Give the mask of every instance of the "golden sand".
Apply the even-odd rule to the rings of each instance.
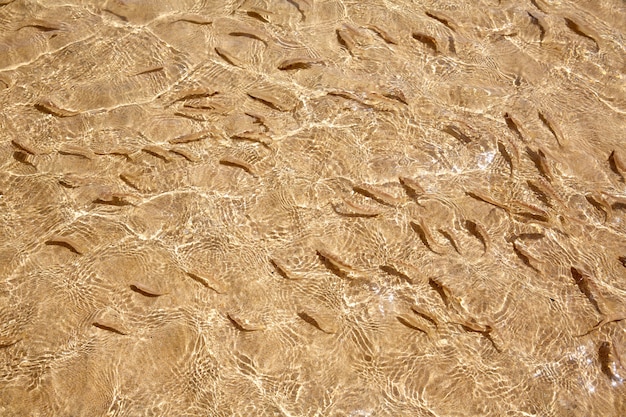
[[[353,0],[224,0],[104,1],[0,0],[0,416],[489,416],[626,416],[626,3],[622,0]]]

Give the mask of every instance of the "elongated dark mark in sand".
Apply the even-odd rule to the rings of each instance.
[[[455,31],[454,27],[450,24],[449,19],[447,19],[442,16],[437,16],[435,13],[431,12],[426,12],[426,16],[431,17],[429,18],[434,19],[452,31],[455,32]]]
[[[210,112],[215,112],[219,114],[227,114],[226,107],[219,103],[215,102],[210,102],[196,103],[190,102],[183,105],[182,111],[193,114],[202,115],[199,117],[205,117],[204,114],[210,114]],[[211,119],[206,119],[207,122]]]
[[[266,132],[270,131],[266,123],[267,122],[266,118],[262,115],[257,113],[254,113],[249,111],[243,113],[255,120],[254,121],[253,123],[262,127],[263,128],[265,132]]]
[[[204,276],[199,275],[195,273],[189,272],[185,272],[190,278],[199,283],[205,287],[214,291],[219,294],[223,294],[227,292],[227,288],[222,284],[214,280]]]
[[[514,240],[513,247],[514,253],[520,258],[525,265],[537,272],[542,272],[538,268],[534,266],[531,262],[540,263],[541,261],[528,251],[526,247]]]
[[[626,268],[626,256],[621,256],[618,258],[619,262],[623,265],[622,266]]]
[[[305,21],[306,19],[305,13],[304,12],[299,3],[294,0],[286,0],[288,3],[295,7],[300,14],[301,16],[301,21]]]
[[[484,254],[490,249],[491,243],[489,236],[486,230],[480,223],[470,220],[466,220],[465,225],[470,234],[477,238],[483,245],[484,249]]]
[[[170,159],[167,150],[158,146],[157,146],[150,145],[143,148],[142,147],[142,151],[148,154],[158,158],[164,161],[165,162],[170,162]]]
[[[56,105],[48,100],[42,100],[37,103],[34,106],[36,109],[43,113],[52,115],[58,117],[70,117],[75,116],[79,114],[78,112],[64,109]]]
[[[74,145],[65,145],[63,148],[58,150],[59,155],[72,156],[76,156],[81,157],[85,159],[92,160],[94,159],[95,155],[90,149]]]
[[[256,11],[251,10],[246,12],[246,13],[248,16],[265,23],[269,23],[269,20],[268,20],[258,12]],[[263,11],[265,14],[269,15],[272,13],[268,11]]]
[[[467,332],[471,332],[478,333],[488,340],[496,351],[499,353],[502,353],[502,349],[495,343],[491,334],[493,330],[492,325],[485,325],[478,323],[474,318],[470,318],[460,322],[451,322],[459,325]]]
[[[256,176],[253,166],[247,162],[231,156],[227,156],[220,159],[219,162],[221,165],[239,168],[251,175]]]
[[[204,99],[213,97],[210,95],[206,95],[205,97],[187,98],[183,98],[172,102],[173,105],[178,102],[185,101],[182,105],[181,109],[179,105],[179,110],[190,112],[201,113],[201,111],[215,111],[219,113],[224,113],[225,107],[217,101],[213,101],[205,100]]]
[[[267,40],[262,33],[262,32],[255,30],[251,28],[247,31],[234,31],[227,34],[234,37],[244,37],[262,42],[266,45],[269,44]]]
[[[626,179],[626,157],[622,153],[617,150],[613,150],[610,155],[608,159],[611,169],[617,174],[621,176],[623,180]]]
[[[293,280],[298,280],[302,278],[302,277],[294,274],[289,271],[286,267],[282,261],[276,258],[270,258],[270,262],[279,275],[286,279]]]
[[[233,325],[236,328],[240,331],[249,332],[264,330],[266,328],[262,324],[258,324],[250,322],[250,321],[243,318],[236,314],[232,313],[228,313],[227,316],[229,320]]]
[[[462,254],[461,251],[458,241],[454,235],[454,233],[451,229],[447,228],[442,228],[438,230],[451,244],[457,253]]]
[[[261,132],[249,131],[245,131],[231,136],[231,139],[251,142],[258,143],[262,145],[268,149],[273,143],[272,138],[266,134]]]
[[[147,297],[158,297],[167,294],[167,292],[163,292],[138,282],[133,283],[129,286],[131,290],[140,294]]]
[[[540,111],[538,111],[538,116],[541,121],[544,125],[551,133],[554,137],[559,145],[561,147],[565,146],[565,142],[564,137],[562,132],[555,122],[554,122],[552,118],[544,114]]]
[[[353,186],[353,190],[358,193],[370,198],[384,205],[391,206],[393,207],[401,202],[401,200],[388,193],[384,191],[378,187],[368,184],[361,184]]]
[[[626,210],[626,197],[624,196],[612,194],[602,191],[601,194],[606,201],[611,205],[612,209],[621,210]]]
[[[585,333],[579,337],[585,336],[591,333],[596,330],[598,330],[602,327],[607,324],[621,321],[626,320],[626,311],[623,312],[613,313],[607,315],[589,330]]]
[[[11,141],[11,144],[20,150],[25,152],[31,155],[36,155],[39,153],[33,146],[28,143],[28,141],[21,139],[15,139]]]
[[[32,159],[33,155],[30,154],[20,150],[13,152],[13,158],[17,161],[24,164],[29,165],[35,168],[36,168],[36,166],[33,161]]]
[[[416,305],[413,305],[411,308],[414,313],[419,316],[423,318],[433,324],[436,328],[439,327],[439,322],[434,315],[423,308]]]
[[[275,99],[266,94],[259,92],[248,92],[247,94],[250,98],[259,102],[275,110],[280,111],[286,111],[290,109],[283,106]]]
[[[525,142],[525,140],[519,128],[519,122],[512,117],[509,113],[505,113],[504,116],[507,127],[522,141]]]
[[[502,142],[498,140],[497,143],[498,149],[500,153],[509,166],[510,168],[510,175],[513,176],[514,172],[514,165],[513,160],[511,156]]]
[[[121,207],[124,206],[134,205],[133,203],[129,202],[122,198],[117,197],[113,197],[110,199],[97,199],[93,200],[93,203],[98,204],[108,205]]]
[[[121,335],[127,335],[128,333],[119,329],[118,329],[107,323],[97,322],[99,321],[95,321],[91,323],[93,324],[92,325],[100,329],[104,330]]]
[[[399,89],[394,89],[391,91],[382,93],[382,96],[392,100],[394,100],[405,105],[408,105],[408,101],[403,91]]]
[[[391,266],[387,265],[380,265],[379,268],[384,272],[390,275],[396,276],[407,282],[412,283],[412,279],[407,275],[398,270]]]
[[[132,76],[136,76],[143,75],[160,72],[164,71],[164,67],[160,66],[152,68],[150,68],[131,75]]]
[[[99,155],[108,155],[123,156],[127,160],[133,162],[133,155],[139,152],[133,148],[120,146],[105,152],[101,151],[95,151],[94,154]]]
[[[431,288],[438,293],[443,302],[446,307],[450,307],[452,294],[448,287],[441,283],[438,279],[434,278],[429,278],[428,283]]]
[[[527,148],[526,152],[535,165],[541,175],[549,181],[553,181],[553,175],[550,168],[549,164],[548,159],[544,151],[539,147],[536,152],[529,148]]]
[[[57,31],[61,29],[61,26],[57,24],[44,22],[45,21],[40,21],[42,22],[27,24],[17,29],[17,31],[18,31],[24,28],[33,28],[38,30],[42,32],[46,32]]]
[[[610,203],[600,194],[596,192],[591,193],[585,196],[586,200],[594,207],[600,211],[604,212],[605,222],[609,220],[612,216],[612,207]]]
[[[297,312],[298,316],[303,320],[308,323],[320,330],[322,330],[316,320],[305,312]]]
[[[382,40],[388,44],[397,44],[398,42],[396,38],[387,31],[383,29],[378,26],[370,24],[365,27],[375,32]]]
[[[510,210],[515,214],[524,218],[537,221],[542,223],[549,224],[550,222],[550,216],[548,212],[542,208],[530,203],[525,202],[520,200],[514,200],[510,202],[511,205]]]
[[[309,324],[313,326],[319,330],[325,333],[330,334],[336,333],[336,329],[328,325],[319,319],[314,317],[309,313],[304,311],[300,311],[296,314],[303,320]]]
[[[195,142],[205,138],[210,135],[210,130],[201,130],[200,132],[196,132],[185,135],[179,136],[173,139],[170,139],[168,142],[172,144],[177,144]]]
[[[129,197],[135,197],[131,195],[123,193],[107,193],[109,192],[103,194],[98,198],[94,200],[93,199],[93,203],[98,204],[110,205],[115,206],[126,206],[130,205],[134,206],[135,204],[128,200]]]
[[[538,4],[536,0],[530,0],[531,4],[536,7],[536,8],[542,12],[547,14],[549,12],[546,10]]]
[[[624,369],[615,346],[611,341],[603,341],[600,345],[598,351],[598,356],[602,372],[613,381],[617,383],[622,383],[625,378],[619,374],[624,372]]]
[[[456,50],[455,41],[453,36],[449,36],[448,38],[449,52],[452,54],[456,54],[457,51]]]
[[[399,181],[405,190],[408,196],[417,201],[418,198],[425,194],[425,190],[419,183],[419,182],[411,178],[400,176]]]
[[[434,37],[421,33],[417,32],[413,32],[412,35],[413,39],[414,39],[421,43],[428,49],[432,51],[433,53],[437,53],[439,49],[437,41]]]
[[[58,237],[54,237],[46,241],[45,244],[51,246],[58,246],[63,247],[78,255],[83,255],[84,251],[77,242],[75,242],[72,238],[59,236]]]
[[[447,125],[441,130],[444,132],[452,136],[458,140],[463,144],[467,144],[471,142],[473,140],[464,133],[457,126],[451,125]]]
[[[202,90],[192,89],[191,91],[187,90],[184,95],[172,101],[172,104],[183,101],[190,100],[200,99],[213,97],[221,93],[217,91],[212,90],[210,91],[206,91]]]
[[[72,189],[81,187],[90,184],[91,180],[87,177],[82,177],[76,174],[68,173],[61,177],[58,181],[61,186]]]
[[[182,16],[173,20],[173,22],[183,22],[190,23],[198,25],[210,25],[214,22],[213,21],[204,17],[205,16],[190,14],[186,14]]]
[[[102,10],[109,13],[118,18],[124,22],[128,22],[128,18],[127,17],[120,14],[116,13],[111,10],[107,8],[102,9]]]
[[[199,93],[195,98],[189,98],[189,96],[177,100],[171,103],[173,104],[178,102],[185,101],[182,106],[181,110],[186,111],[212,110],[215,111],[220,112],[224,109],[224,105],[214,101],[202,100],[208,98],[212,98],[214,95],[205,94],[202,98]]]
[[[373,107],[373,106],[365,102],[365,100],[361,98],[356,94],[348,91],[339,90],[335,90],[333,91],[329,91],[326,95],[340,97],[348,100],[352,100],[357,103],[364,106],[371,108]]]
[[[418,235],[423,244],[431,251],[436,254],[442,254],[444,251],[440,246],[435,240],[427,226],[425,224],[423,219],[410,221],[410,224],[413,229]]]
[[[395,317],[400,323],[409,328],[413,330],[416,330],[430,336],[431,332],[429,328],[420,323],[413,317],[409,315],[400,315]]]
[[[574,280],[579,289],[585,296],[594,307],[598,313],[603,314],[599,306],[595,295],[591,289],[595,286],[591,281],[592,279],[590,275],[584,270],[573,267],[571,267],[571,273]]]
[[[579,23],[572,20],[566,17],[564,19],[568,28],[578,35],[582,37],[586,38],[592,41],[595,45],[597,50],[599,50],[599,44],[596,38],[589,33],[586,32],[592,32],[592,29],[588,27],[584,27]]]
[[[543,233],[521,233],[521,234],[514,236],[511,240],[512,243],[516,240],[531,240],[536,241],[545,238],[545,234]]]
[[[138,191],[140,191],[141,174],[125,173],[120,173],[119,177],[125,184],[134,189]]]
[[[186,159],[191,162],[199,162],[200,158],[195,154],[189,150],[181,147],[173,147],[169,149],[169,152],[180,156]]]
[[[352,54],[352,53],[356,46],[356,41],[348,30],[344,28],[340,29],[336,29],[337,40],[342,47]]]
[[[548,193],[544,190],[543,190],[541,186],[537,185],[537,181],[529,180],[528,179],[527,184],[530,190],[533,191],[539,200],[543,203],[551,207],[553,207],[553,205],[551,201],[548,197]]]
[[[340,323],[337,314],[330,311],[318,310],[316,306],[311,307],[300,307],[298,311],[298,316],[302,319],[325,333],[330,334],[337,333],[340,327]]]
[[[356,271],[351,265],[344,261],[338,256],[324,249],[319,249],[316,251],[319,258],[326,268],[328,269],[336,275],[342,278],[348,278],[349,273]]]
[[[94,159],[98,155],[121,155],[125,157],[129,160],[132,160],[131,155],[138,152],[134,147],[117,146],[111,148],[106,151],[102,150],[92,150],[88,147],[72,144],[65,144],[58,150],[59,154],[81,156],[87,159]]]
[[[537,26],[540,32],[539,38],[541,43],[544,39],[546,31],[545,29],[538,18],[534,16],[531,12],[527,12],[527,13],[531,20],[531,24]]]
[[[471,197],[479,201],[492,205],[505,211],[508,213],[510,212],[510,208],[504,204],[483,193],[479,191],[467,191],[466,194]]]
[[[1,343],[0,341],[0,349],[3,349],[8,348],[18,343],[22,339],[15,339],[17,340],[13,340],[6,342],[2,341]]]
[[[215,47],[214,49],[217,55],[220,57],[229,64],[233,66],[240,67],[240,61],[235,57],[231,54],[222,48],[218,47]]]
[[[333,208],[336,213],[343,216],[350,217],[375,217],[383,213],[381,210],[373,207],[358,204],[347,199],[341,198],[346,208],[342,209],[338,204],[333,204]]]
[[[546,195],[551,201],[559,204],[563,207],[567,207],[567,204],[564,199],[554,187],[547,181],[542,178],[539,178],[535,180],[529,180],[528,182],[529,188],[531,185],[542,193]],[[554,205],[547,203],[547,205],[552,206]]]
[[[278,69],[285,71],[287,70],[306,69],[310,68],[314,64],[320,64],[324,62],[320,60],[312,58],[304,57],[297,57],[289,59],[282,61],[278,64]]]
[[[379,268],[384,272],[392,276],[396,276],[409,283],[414,284],[416,281],[415,277],[419,275],[418,271],[414,267],[407,264],[398,260],[391,259],[384,265],[380,265]]]

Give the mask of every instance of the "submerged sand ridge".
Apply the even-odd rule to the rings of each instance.
[[[349,1],[286,0],[264,1],[67,2],[0,0],[0,415],[12,416],[251,416],[620,416],[626,414],[626,100],[624,74],[626,5],[621,1]]]

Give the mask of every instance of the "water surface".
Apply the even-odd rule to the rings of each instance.
[[[626,118],[625,69],[626,3],[620,0],[564,1],[360,1],[310,0],[178,1],[2,0],[0,9],[0,416],[622,416],[626,414]]]

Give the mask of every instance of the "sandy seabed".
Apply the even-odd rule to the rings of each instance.
[[[592,416],[626,416],[626,2],[621,0],[439,1],[379,0],[168,0],[162,1],[0,0],[0,416],[430,416]]]

